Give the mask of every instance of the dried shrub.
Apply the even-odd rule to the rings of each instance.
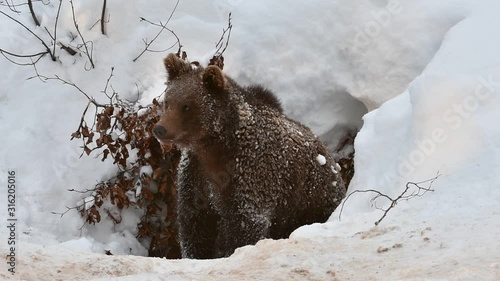
[[[173,147],[161,146],[152,133],[152,128],[158,121],[162,112],[162,104],[155,98],[148,107],[135,106],[120,99],[114,91],[112,95],[107,95],[107,84],[103,92],[110,98],[109,104],[99,104],[92,99],[85,109],[78,129],[71,134],[72,139],[82,139],[83,155],[97,154],[102,161],[111,160],[117,167],[117,174],[110,179],[99,182],[93,189],[86,189],[92,194],[78,204],[78,209],[89,225],[101,222],[102,216],[107,216],[116,224],[122,223],[121,212],[124,208],[134,207],[142,209],[144,214],[138,226],[138,238],[145,241],[150,241],[149,255],[171,258],[180,258],[180,247],[177,239],[176,218],[176,204],[175,170],[180,158],[180,152]],[[93,104],[96,108],[93,124],[89,126],[85,120],[88,107]]]

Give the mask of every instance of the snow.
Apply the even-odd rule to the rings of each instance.
[[[142,175],[146,175],[151,176],[153,174],[153,170],[151,166],[149,165],[141,167],[140,174]]]
[[[72,88],[53,81],[44,83],[36,78],[25,80],[35,74],[33,68],[17,66],[0,57],[0,133],[4,142],[0,149],[1,185],[5,186],[8,170],[16,170],[17,232],[17,274],[13,278],[5,267],[0,267],[0,279],[43,280],[448,280],[499,280],[500,194],[500,130],[496,121],[500,118],[500,40],[497,35],[499,2],[493,1],[452,0],[434,1],[365,0],[361,1],[228,1],[181,1],[169,25],[178,35],[191,60],[207,62],[232,10],[234,28],[229,47],[225,54],[225,71],[242,84],[258,82],[275,91],[282,101],[287,114],[310,126],[321,137],[333,136],[333,128],[362,128],[355,141],[355,174],[348,191],[375,189],[394,198],[402,193],[407,182],[421,182],[440,175],[426,195],[398,203],[377,227],[373,225],[383,214],[389,203],[380,198],[371,203],[374,193],[356,193],[346,201],[339,221],[340,208],[334,212],[328,222],[301,227],[285,240],[267,240],[239,249],[231,258],[205,261],[146,258],[148,246],[138,243],[136,226],[142,215],[141,210],[127,209],[120,213],[122,222],[116,226],[106,215],[98,226],[84,226],[77,211],[53,216],[89,196],[65,191],[69,189],[86,190],[117,172],[110,161],[101,162],[96,155],[81,157],[81,142],[69,140],[87,103],[85,98]],[[159,1],[121,3],[107,2],[111,16],[105,37],[96,28],[89,29],[100,16],[101,1],[75,1],[77,18],[87,40],[93,40],[96,69],[84,71],[86,58],[58,51],[59,63],[44,57],[37,65],[37,72],[49,76],[58,75],[79,85],[99,101],[107,99],[101,92],[113,66],[112,86],[122,98],[145,106],[162,93],[166,75],[161,62],[166,53],[147,53],[134,64],[131,59],[141,52],[143,38],[152,38],[158,30],[138,20],[142,16],[154,22],[165,21],[174,4]],[[0,48],[25,54],[38,52],[41,46],[19,26],[0,15]],[[68,3],[64,2],[58,31],[59,41],[69,45],[72,20]],[[42,24],[52,26],[57,6],[34,3]],[[172,36],[160,36],[153,48],[162,49],[176,42]],[[0,251],[8,254],[7,227],[0,227]],[[32,23],[26,7],[21,5],[17,19]],[[116,206],[104,205],[112,215],[117,214]],[[0,216],[7,218],[6,205],[1,205]],[[40,27],[36,33],[48,37]],[[103,255],[107,249],[115,256]]]
[[[326,160],[325,156],[324,156],[320,154],[318,154],[316,158],[316,160],[318,163],[318,164],[322,166],[326,164]]]

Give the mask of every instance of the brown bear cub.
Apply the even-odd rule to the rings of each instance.
[[[339,169],[325,147],[307,127],[286,117],[278,100],[273,93],[259,86],[242,87],[228,77],[216,66],[196,67],[179,58],[174,54],[169,54],[164,61],[168,74],[164,114],[152,130],[161,143],[175,143],[182,151],[182,158],[178,170],[178,214],[179,236],[183,257],[196,259],[225,257],[230,255],[239,247],[253,244],[264,238],[287,238],[298,226],[326,221],[345,195],[345,187],[338,173]]]

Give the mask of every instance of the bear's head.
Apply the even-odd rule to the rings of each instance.
[[[173,143],[181,147],[187,147],[197,143],[211,133],[216,133],[219,127],[220,111],[224,111],[224,105],[227,104],[228,94],[226,87],[227,81],[220,68],[216,66],[208,66],[207,68],[197,67],[181,59],[175,54],[170,54],[163,60],[168,74],[167,87],[164,102],[164,112],[160,120],[153,128],[153,133],[158,140],[163,143]]]

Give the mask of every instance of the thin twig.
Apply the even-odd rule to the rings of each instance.
[[[177,35],[173,30],[166,27],[166,24],[164,25],[160,23],[160,24],[152,22],[148,20],[143,17],[140,17],[142,23],[142,21],[144,21],[152,25],[163,28],[170,32],[173,36],[174,35],[177,41],[172,47],[170,47],[167,49],[165,50],[169,50],[170,49],[177,44],[177,46],[178,44],[180,49],[182,46],[180,39]],[[153,52],[155,52],[152,50],[147,50]]]
[[[85,193],[93,192],[97,190],[97,187],[93,189],[87,189],[83,191],[74,189],[69,189],[66,191],[74,192],[82,194],[87,194]]]
[[[48,80],[57,80],[61,82],[66,85],[69,85],[73,87],[79,91],[82,94],[93,104],[97,107],[105,107],[105,105],[98,103],[95,99],[91,97],[79,87],[77,85],[70,81],[65,80],[61,78],[57,75],[54,76],[56,77],[48,77],[41,75],[40,76],[40,77],[47,81]]]
[[[13,12],[18,13],[16,14],[20,14],[20,11],[16,10],[15,8],[18,6],[20,6],[13,3],[11,5],[8,0],[4,1],[6,2],[6,5],[4,4],[2,4],[2,6],[6,6]]]
[[[105,0],[103,1],[103,5],[101,17],[101,33],[104,35],[106,35],[105,28],[105,19],[104,21],[106,11],[106,7],[107,1]]]
[[[34,10],[32,0],[28,0],[28,4],[30,12],[34,21],[36,25],[36,26],[40,26],[40,23],[37,18]]]
[[[85,117],[89,107],[90,107],[91,102],[90,99],[86,106],[81,116],[81,119],[78,128],[75,132],[80,132],[81,128],[85,125],[86,125]],[[73,140],[75,136],[72,136],[70,140]],[[81,159],[81,154],[80,157]]]
[[[19,21],[15,19],[9,15],[2,11],[0,11],[0,13],[4,15],[10,19],[14,21],[23,27],[35,37],[39,40],[46,49],[50,55],[53,61],[56,61],[56,57],[55,56],[50,49],[43,39],[42,39],[32,31],[25,25]]]
[[[55,56],[56,49],[57,29],[58,22],[61,8],[62,4],[62,0],[59,0],[59,4],[58,9],[56,16],[54,27],[54,36],[53,38],[54,42],[53,53]]]
[[[79,210],[86,204],[84,200],[84,204],[83,202],[82,204],[77,206],[71,207],[66,206],[66,211],[62,212],[56,212],[52,211],[51,214],[60,215],[60,217],[62,217],[67,213],[72,210]]]
[[[91,68],[95,68],[95,66],[92,57],[92,53],[90,52],[89,51],[87,44],[81,32],[80,31],[78,24],[76,20],[75,12],[73,2],[74,1],[70,0],[71,7],[72,11],[72,16],[74,25],[83,43],[83,45],[85,49],[84,53],[85,53],[89,60],[91,65]]]
[[[101,21],[100,17],[90,28],[89,30],[92,30],[95,26],[101,22]],[[107,20],[105,20],[105,23],[109,23],[110,21],[111,15],[109,14],[108,13]]]
[[[382,220],[386,217],[389,211],[393,208],[401,201],[406,201],[416,197],[420,197],[424,195],[428,192],[435,191],[431,188],[434,182],[440,176],[439,171],[434,178],[425,181],[414,183],[416,182],[407,182],[405,189],[400,195],[393,199],[393,198],[376,190],[372,189],[364,190],[356,190],[352,192],[346,197],[341,206],[339,214],[339,222],[341,219],[341,217],[345,204],[352,195],[358,193],[374,193],[377,195],[369,201],[374,205],[376,200],[382,197],[390,201],[391,203],[389,207],[385,209],[375,206],[375,208],[383,211],[384,212],[381,218],[375,222],[375,225],[379,225]],[[407,194],[411,187],[415,187],[418,189],[409,194]],[[421,186],[421,185],[429,182],[429,186],[426,188]]]
[[[139,55],[133,59],[133,62],[136,62],[145,52],[149,50],[150,45],[159,37],[164,30],[168,30],[172,33],[174,32],[166,28],[167,25],[171,19],[176,10],[180,0],[177,0],[176,4],[175,4],[174,8],[171,13],[165,24],[160,23],[161,28],[160,30],[153,38],[150,42],[145,42],[145,47]],[[176,36],[177,40],[179,38],[174,34]],[[142,17],[141,20],[143,19]]]
[[[169,47],[165,48],[167,49],[159,50],[148,50],[148,52],[157,53],[162,53],[170,50],[176,46],[177,45],[179,44],[177,42],[175,43]]]
[[[0,6],[9,7],[11,7],[11,11],[15,12],[19,14],[20,12],[17,10],[13,10],[12,8],[24,6],[29,4],[27,2],[23,3],[15,4],[9,4],[7,0],[5,1],[7,4],[0,2]],[[44,5],[49,5],[50,3],[50,1],[45,2],[41,0],[35,0],[31,2],[40,2]]]
[[[49,36],[50,36],[53,41],[55,41],[55,38],[54,37],[47,28],[48,27],[44,26],[44,29]]]
[[[113,222],[115,225],[121,223],[122,219],[121,217],[117,218],[112,214],[111,215],[111,211],[107,208],[104,208],[104,210],[108,216]]]
[[[32,63],[37,63],[43,56],[49,53],[48,51],[42,52],[36,54],[28,55],[22,55],[16,54],[0,49],[0,54],[1,54],[10,62],[17,65],[22,66],[26,66],[34,64]],[[21,58],[32,58],[38,56],[38,57],[34,62],[32,59],[31,63],[19,63],[14,61],[7,56],[8,55]]]
[[[233,26],[231,20],[231,13],[229,13],[228,20],[228,27],[225,29],[223,29],[223,32],[221,37],[217,43],[216,44],[217,52],[216,50],[215,56],[219,58],[222,57],[223,53],[224,53],[228,46],[232,29]],[[227,37],[225,43],[225,45],[223,42],[226,34],[227,32]]]
[[[113,90],[113,95],[111,96],[108,95],[107,92],[108,87],[109,83],[113,76],[114,68],[113,66],[111,69],[111,72],[107,80],[103,91],[100,91],[103,93],[109,98],[110,102],[110,104],[112,104],[112,100],[115,94],[114,95],[114,91]]]
[[[12,56],[22,58],[26,58],[38,56],[44,55],[48,53],[47,51],[41,52],[35,54],[27,55],[21,55],[9,52],[2,49],[0,49],[0,52],[5,53]]]
[[[45,81],[41,78],[36,66],[36,60],[35,63],[31,57],[30,58],[31,62],[35,71],[36,76],[41,82],[46,83],[46,81]],[[28,80],[31,78],[26,79]]]
[[[130,172],[134,169],[133,168],[129,168],[119,172],[114,176],[105,181],[98,182],[93,189],[87,189],[83,191],[78,190],[74,189],[68,189],[68,191],[77,193],[81,194],[85,194],[91,192],[96,192],[98,189],[103,188],[109,188],[112,186],[112,182],[113,182],[121,177],[126,173]],[[66,211],[62,212],[58,212],[52,211],[51,214],[56,214],[61,216],[61,217],[65,215],[67,213],[72,210],[82,210],[86,203],[90,202],[92,201],[89,201],[83,200],[83,203],[75,206],[71,207],[66,206]],[[96,200],[97,196],[100,196],[97,194],[93,194],[88,196],[90,197],[90,196],[94,197],[94,203]]]
[[[92,62],[93,61],[89,60],[93,58],[93,53],[94,45],[93,41],[89,41],[85,43],[87,44],[81,44],[76,48],[80,50],[80,49],[83,45],[87,50],[87,45],[90,45],[90,59],[88,60]],[[93,67],[93,63],[92,63],[90,67],[87,68],[88,61],[86,61],[84,67],[84,68],[86,71],[90,71]],[[88,52],[84,51],[85,54],[88,54],[86,53]]]

